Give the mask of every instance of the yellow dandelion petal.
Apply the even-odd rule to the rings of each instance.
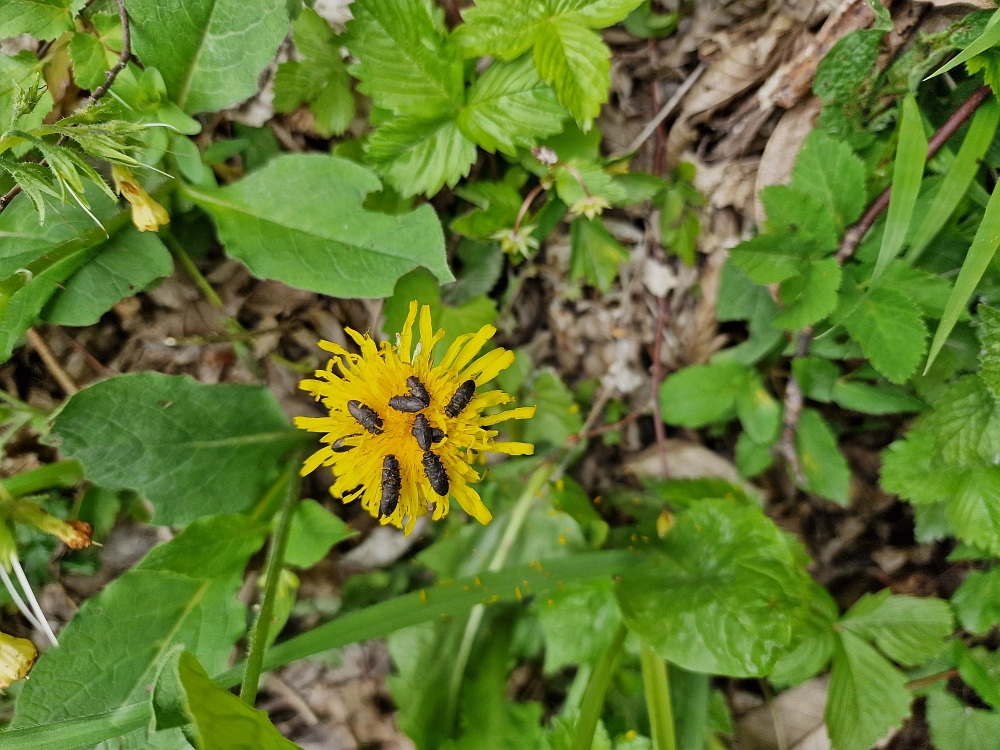
[[[320,340],[317,345],[323,350],[328,351],[336,355],[344,357],[348,357],[350,353],[340,345],[330,341]]]
[[[413,302],[398,341],[376,343],[370,335],[344,329],[361,351],[354,355],[334,343],[322,347],[334,355],[325,370],[316,371],[316,379],[304,379],[299,386],[322,402],[329,412],[327,417],[301,417],[295,420],[298,428],[321,434],[324,445],[303,463],[303,475],[327,465],[335,476],[329,492],[346,503],[358,501],[369,514],[410,534],[418,517],[431,513],[435,520],[447,515],[453,497],[463,510],[483,524],[493,517],[472,486],[483,478],[472,466],[486,451],[524,455],[533,452],[531,444],[493,442],[498,433],[489,427],[504,420],[531,417],[534,407],[523,407],[496,415],[483,415],[482,410],[514,400],[501,390],[472,395],[461,409],[446,409],[464,381],[474,379],[478,386],[494,377],[514,360],[513,353],[498,348],[469,365],[497,329],[486,325],[478,333],[459,336],[437,367],[431,360],[433,347],[446,335],[443,330],[434,331],[430,308]],[[413,325],[419,324],[420,354],[413,352]]]

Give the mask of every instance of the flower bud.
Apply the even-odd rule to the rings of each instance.
[[[37,657],[37,651],[31,641],[13,636],[0,632],[0,689],[7,689],[13,682],[24,679],[30,671]]]
[[[135,226],[141,231],[157,231],[160,226],[169,223],[170,219],[169,215],[162,205],[153,200],[141,185],[130,170],[116,164],[112,166],[112,174],[117,192],[125,198],[132,206],[132,216]]]
[[[78,520],[64,521],[50,514],[30,501],[18,500],[13,504],[12,515],[15,521],[32,525],[45,532],[54,535],[72,549],[79,549],[87,547],[91,544],[93,530],[90,524]]]
[[[609,202],[602,196],[586,196],[576,201],[570,209],[571,213],[577,216],[584,216],[589,219],[602,214],[605,209],[610,208]]]

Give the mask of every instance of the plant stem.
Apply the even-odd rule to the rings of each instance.
[[[594,736],[603,705],[605,696],[624,646],[625,639],[628,631],[625,625],[621,624],[615,632],[611,642],[595,668],[582,701],[573,736],[571,750],[591,750]]]
[[[654,750],[676,750],[676,744],[674,723],[670,692],[668,670],[666,662],[657,656],[647,644],[643,641],[640,657],[643,680],[648,713],[651,727],[652,741]]]
[[[190,277],[213,306],[220,309],[224,308],[224,303],[195,264],[184,248],[168,229],[164,227],[158,233],[160,237],[184,268]]]
[[[272,622],[274,608],[281,572],[283,567],[292,518],[299,499],[301,480],[300,473],[296,470],[301,461],[302,453],[301,449],[293,452],[289,464],[293,468],[288,479],[277,530],[272,534],[266,562],[266,580],[264,594],[253,626],[251,630],[246,670],[240,692],[241,699],[250,706],[254,705],[258,689],[258,684],[262,670],[264,654],[268,641],[268,635]]]

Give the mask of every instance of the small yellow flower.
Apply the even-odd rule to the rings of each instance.
[[[514,362],[514,354],[500,347],[472,361],[497,330],[489,324],[476,333],[459,336],[437,366],[432,359],[433,348],[445,335],[443,330],[433,331],[429,306],[420,309],[420,341],[411,353],[418,303],[410,303],[409,315],[395,346],[346,329],[362,352],[354,355],[336,344],[324,341],[319,345],[334,355],[325,369],[316,371],[317,380],[305,380],[299,385],[327,407],[329,417],[295,419],[298,427],[323,434],[324,447],[308,458],[300,472],[304,475],[323,465],[331,467],[336,477],[330,493],[346,502],[360,498],[367,513],[410,533],[417,518],[431,511],[436,521],[447,513],[452,496],[467,513],[486,525],[492,516],[472,486],[483,478],[472,466],[481,451],[529,456],[535,449],[528,443],[495,441],[498,431],[489,427],[505,420],[531,418],[536,407],[519,407],[488,416],[482,411],[514,400],[500,389],[476,394],[476,390]]]
[[[576,201],[570,209],[571,213],[576,216],[584,216],[589,219],[602,214],[604,210],[610,208],[609,202],[602,196],[592,196],[588,195]]]
[[[132,205],[132,218],[135,225],[140,231],[157,231],[160,226],[169,223],[170,219],[169,215],[162,205],[153,200],[136,179],[131,171],[115,163],[112,167],[112,174],[116,190],[121,195]]]
[[[6,689],[14,682],[25,678],[30,671],[37,657],[37,651],[31,641],[13,636],[0,632],[0,689]]]

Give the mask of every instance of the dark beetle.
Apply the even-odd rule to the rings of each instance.
[[[462,383],[458,388],[445,408],[445,413],[449,418],[454,418],[465,409],[475,394],[476,386],[475,381],[470,379]]]
[[[438,495],[443,497],[448,495],[449,489],[449,482],[447,473],[439,457],[429,450],[425,450],[422,461],[427,478],[432,488]]]
[[[410,395],[420,400],[423,404],[425,408],[430,405],[430,395],[419,379],[415,376],[409,376],[406,382],[410,390]]]
[[[414,420],[412,432],[421,450],[428,451],[433,443],[440,442],[445,437],[445,433],[440,429],[432,427],[424,414],[418,414]]]
[[[389,517],[395,510],[397,506],[401,489],[401,478],[399,460],[393,455],[387,455],[383,461],[382,475],[381,480],[382,496],[379,508],[379,518]]]
[[[348,410],[352,417],[369,432],[374,435],[382,434],[382,428],[383,422],[375,410],[368,406],[363,404],[356,400],[352,400],[347,403]]]
[[[409,413],[418,412],[430,405],[430,397],[426,389],[417,377],[411,375],[406,381],[409,388],[409,394],[401,396],[394,396],[389,399],[389,406],[398,411]]]
[[[357,446],[349,445],[345,445],[344,441],[349,438],[358,436],[356,434],[352,434],[337,439],[330,447],[333,452],[338,453],[343,453],[353,449]]]

